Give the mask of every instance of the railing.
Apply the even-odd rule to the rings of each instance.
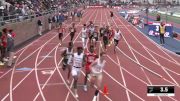
[[[19,14],[14,15],[4,16],[0,16],[0,27],[4,26],[5,24],[12,23],[21,22],[26,20],[30,20],[31,21],[35,18],[41,16],[43,16],[49,14],[56,13],[63,10],[64,9],[69,9],[67,8],[63,8],[59,10],[58,9],[48,10],[40,13],[36,12],[35,14],[27,15],[17,15]]]

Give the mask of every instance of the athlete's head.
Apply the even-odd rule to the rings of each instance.
[[[116,29],[117,33],[119,30],[117,27]]]
[[[83,48],[81,47],[77,47],[77,52],[79,56],[83,51]]]
[[[72,23],[72,27],[75,27],[75,23]]]
[[[100,58],[103,59],[105,58],[106,54],[105,52],[101,52],[100,54]]]
[[[83,24],[83,28],[86,28],[86,24]]]
[[[95,46],[91,45],[89,50],[90,50],[91,53],[95,52],[94,51],[94,47]]]

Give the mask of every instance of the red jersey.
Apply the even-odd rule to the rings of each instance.
[[[1,37],[2,45],[3,47],[7,47],[7,36],[6,35],[2,35]]]
[[[87,70],[91,69],[89,67],[92,62],[95,61],[96,57],[97,59],[97,55],[94,53],[87,52],[85,55],[86,55],[86,70]]]

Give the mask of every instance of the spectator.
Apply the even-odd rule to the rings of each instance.
[[[160,44],[163,45],[165,44],[164,37],[164,35],[166,31],[165,24],[162,22],[161,21],[160,28],[160,33],[159,31],[160,35]]]
[[[10,29],[8,34],[7,35],[7,52],[9,56],[9,60],[7,64],[7,67],[12,67],[14,54],[14,42],[15,34],[12,29]]]
[[[43,25],[40,19],[39,19],[37,23],[38,25],[38,33],[41,37],[42,33],[42,27]]]
[[[6,57],[6,53],[7,43],[7,32],[8,32],[7,28],[4,28],[2,31],[2,35],[0,39],[1,39],[1,56],[0,61],[2,62],[4,62],[9,61],[4,57]]]
[[[49,30],[51,30],[52,26],[52,20],[50,16],[48,19],[49,26]]]
[[[161,21],[161,19],[160,14],[157,14],[156,21]]]

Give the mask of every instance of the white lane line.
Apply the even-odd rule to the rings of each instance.
[[[137,51],[138,50],[133,49],[133,51],[134,51],[141,56],[150,61],[156,65],[161,66],[171,72],[179,76],[180,74],[170,69],[163,66],[159,63],[158,64],[155,62],[151,60]],[[157,61],[157,60],[156,59],[156,61]]]
[[[150,84],[146,82],[136,76],[130,72],[126,69],[125,70],[125,66],[124,68],[121,66],[122,69],[130,75],[132,76],[141,82],[147,85],[148,85]],[[109,56],[107,56],[112,62],[118,66],[120,65],[115,62],[117,61],[115,61]],[[175,98],[171,97],[170,97],[172,100],[177,101]]]
[[[43,85],[48,86],[54,86],[65,85],[64,83],[49,83],[47,84],[40,84],[40,86],[45,86]]]
[[[125,78],[123,73],[122,68],[120,64],[119,58],[117,56],[116,54],[116,56],[118,63],[118,67],[120,70],[121,75],[123,80],[124,86],[127,87]],[[131,101],[129,94],[129,93],[126,89],[126,93],[128,100],[129,101]]]

